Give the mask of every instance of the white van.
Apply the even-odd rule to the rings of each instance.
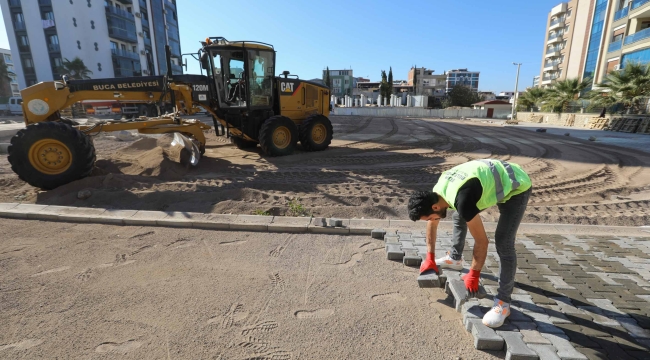
[[[20,97],[10,97],[8,103],[6,104],[0,104],[0,113],[2,113],[6,115],[23,115],[22,104],[22,98]]]

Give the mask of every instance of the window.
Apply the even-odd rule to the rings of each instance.
[[[4,54],[5,63],[10,63],[12,62],[11,57],[9,54]]]
[[[54,64],[54,67],[58,67],[62,66],[62,59],[58,57],[52,59],[52,63]]]
[[[106,0],[105,1],[105,6],[111,6],[112,5],[110,1]]]
[[[48,38],[49,44],[53,44],[58,45],[59,43],[58,35],[49,35]]]
[[[132,8],[130,7],[126,7],[126,11],[130,13],[132,12]]]
[[[49,12],[44,12],[42,15],[42,19],[45,20],[54,20],[54,15],[52,11],[47,11]]]
[[[345,85],[349,85],[349,79],[345,79]]]
[[[118,48],[118,44],[116,42],[112,41],[110,41],[112,51],[113,50],[117,50]]]
[[[34,67],[33,62],[31,58],[25,58],[23,61],[25,67],[28,68],[32,68]]]
[[[132,46],[132,51],[135,53],[137,53],[137,46]]]
[[[618,34],[613,37],[612,42],[617,42],[622,40],[624,35],[622,34]]]
[[[121,9],[121,6],[120,5],[116,3],[115,6],[115,8],[120,9]]]
[[[271,105],[271,99],[274,73],[273,72],[274,68],[273,63],[273,53],[268,51],[249,51],[249,62],[250,72],[249,83],[251,98],[251,106],[266,106]]]
[[[335,86],[341,86],[341,79],[333,79],[332,83],[334,87]]]
[[[24,17],[22,13],[16,13],[14,16],[15,23],[16,22],[24,22]]]
[[[20,35],[19,38],[19,45],[22,46],[29,46],[29,41],[27,36],[25,35]]]
[[[126,52],[126,45],[124,44],[120,44],[122,51]]]

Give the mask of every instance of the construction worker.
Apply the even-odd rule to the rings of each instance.
[[[486,159],[467,162],[442,173],[432,191],[417,191],[411,195],[408,205],[409,216],[412,221],[427,221],[427,258],[421,263],[420,274],[432,270],[439,274],[439,269],[447,268],[462,271],[462,254],[468,227],[475,241],[472,263],[469,272],[462,277],[469,294],[474,296],[478,289],[480,273],[486,259],[488,247],[488,239],[479,213],[487,208],[497,205],[500,215],[495,234],[495,243],[500,262],[499,284],[498,293],[494,300],[494,306],[483,318],[482,323],[491,328],[499,328],[510,314],[511,295],[514,287],[517,259],[515,249],[515,238],[520,223],[524,215],[531,192],[532,183],[529,176],[519,165],[499,160]],[[441,218],[445,218],[448,208],[456,210],[452,217],[453,221],[453,237],[451,250],[443,257],[435,260],[435,247],[437,227]]]

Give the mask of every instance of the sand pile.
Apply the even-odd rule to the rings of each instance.
[[[127,175],[150,176],[154,176],[162,180],[169,180],[180,179],[187,173],[187,169],[180,163],[180,153],[181,147],[177,146],[170,146],[174,135],[166,134],[157,139],[153,138],[142,138],[123,148],[112,154],[108,154],[108,160],[117,165],[119,173]],[[109,170],[110,173],[115,173]]]

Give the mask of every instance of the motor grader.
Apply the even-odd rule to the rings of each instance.
[[[132,130],[145,134],[174,133],[174,142],[184,147],[185,161],[195,166],[205,150],[205,131],[212,127],[197,120],[183,119],[180,115],[192,115],[205,110],[213,117],[215,128],[219,124],[225,128],[238,148],[250,148],[259,145],[265,154],[271,156],[289,155],[294,151],[299,140],[304,151],[324,151],[331,143],[333,131],[328,115],[330,92],[328,88],[320,84],[302,80],[285,70],[280,77],[275,75],[275,51],[272,45],[254,41],[229,41],[222,37],[211,37],[201,42],[202,46],[193,56],[200,61],[201,75],[172,75],[170,69],[166,76],[153,76],[105,79],[68,80],[64,75],[60,81],[38,83],[21,91],[26,128],[21,130],[12,138],[8,151],[11,168],[21,179],[34,186],[44,189],[52,189],[87,176],[91,173],[96,157],[92,137],[101,132]],[[173,103],[176,111],[160,116],[144,116],[128,120],[108,120],[82,125],[61,116],[61,111],[82,100],[114,100],[147,104],[147,113],[154,114],[161,108],[157,104]],[[170,53],[167,47],[167,68],[171,69]]]

